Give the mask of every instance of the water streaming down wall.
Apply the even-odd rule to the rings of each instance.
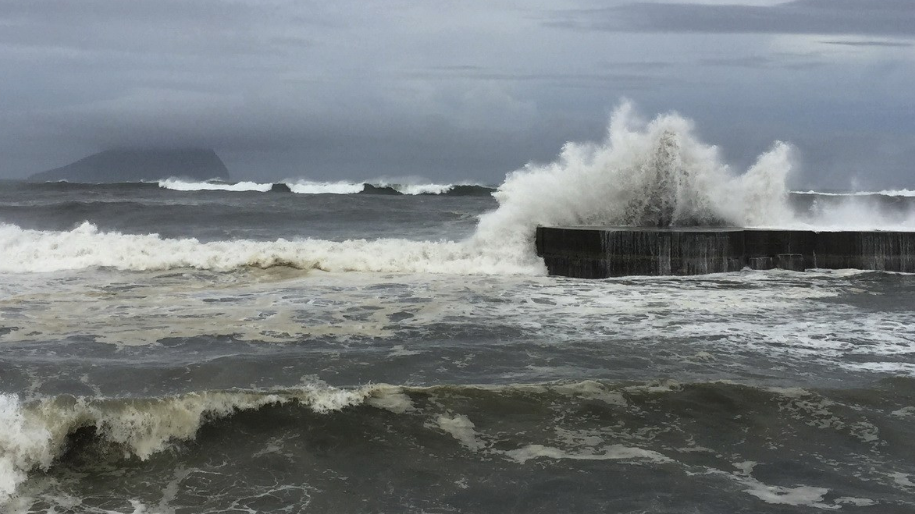
[[[801,271],[812,268],[840,269],[849,268],[905,272],[915,272],[915,232],[830,232],[725,228],[664,228],[538,227],[536,235],[537,254],[545,259],[549,274],[583,278],[600,278],[629,275],[693,275],[753,269],[768,269],[777,268]]]

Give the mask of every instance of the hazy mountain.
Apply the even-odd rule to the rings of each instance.
[[[186,178],[200,180],[229,178],[228,170],[213,149],[184,148],[182,149],[119,149],[105,151],[91,155],[68,165],[32,175],[28,180],[37,181],[59,181],[98,183],[103,182],[133,182],[143,180],[154,180],[172,177]]]

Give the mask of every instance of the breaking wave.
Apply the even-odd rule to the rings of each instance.
[[[171,178],[157,182],[160,188],[178,191],[225,191],[240,192],[244,191],[263,192],[276,191],[300,194],[377,194],[400,195],[482,196],[491,194],[495,189],[487,186],[469,183],[449,184],[423,183],[394,183],[386,181],[356,182],[324,182],[301,180],[287,180],[276,183],[243,182],[231,183],[215,181],[197,182]]]
[[[321,385],[309,385],[299,389],[267,393],[249,392],[208,391],[173,397],[127,400],[107,399],[92,399],[81,397],[53,397],[25,405],[14,395],[0,394],[0,506],[10,498],[32,469],[47,469],[66,449],[68,435],[82,428],[92,427],[104,439],[123,448],[126,454],[145,460],[154,454],[165,450],[173,441],[193,439],[201,426],[209,420],[222,418],[240,411],[255,410],[268,405],[294,403],[305,406],[316,413],[325,413],[364,403],[398,412],[405,408],[404,402],[409,402],[394,387],[378,385],[347,390]]]
[[[284,266],[300,269],[339,272],[351,271],[474,274],[540,274],[542,265],[525,258],[515,261],[505,260],[503,251],[498,247],[488,251],[476,251],[462,242],[421,242],[395,239],[331,241],[317,239],[264,241],[240,240],[201,242],[193,238],[169,239],[153,234],[138,235],[99,231],[95,225],[85,222],[71,231],[40,231],[23,229],[14,225],[0,224],[0,248],[4,249],[5,258],[0,263],[0,272],[43,272],[101,267],[138,271],[189,268],[226,271],[247,267],[265,268]]]

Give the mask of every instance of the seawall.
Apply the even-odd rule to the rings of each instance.
[[[777,268],[801,271],[811,268],[840,269],[848,268],[908,272],[915,272],[915,232],[852,231],[830,232],[728,228],[660,228],[602,227],[538,227],[536,234],[537,254],[543,258],[550,274],[582,278],[603,278],[628,275],[692,275],[736,271],[747,267],[760,270]]]

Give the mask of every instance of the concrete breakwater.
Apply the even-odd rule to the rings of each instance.
[[[915,232],[778,230],[729,228],[543,227],[538,227],[536,233],[537,254],[543,258],[550,274],[581,278],[600,278],[629,275],[692,275],[736,271],[746,268],[761,270],[777,268],[801,271],[811,268],[838,269],[850,268],[872,270],[915,272]]]

